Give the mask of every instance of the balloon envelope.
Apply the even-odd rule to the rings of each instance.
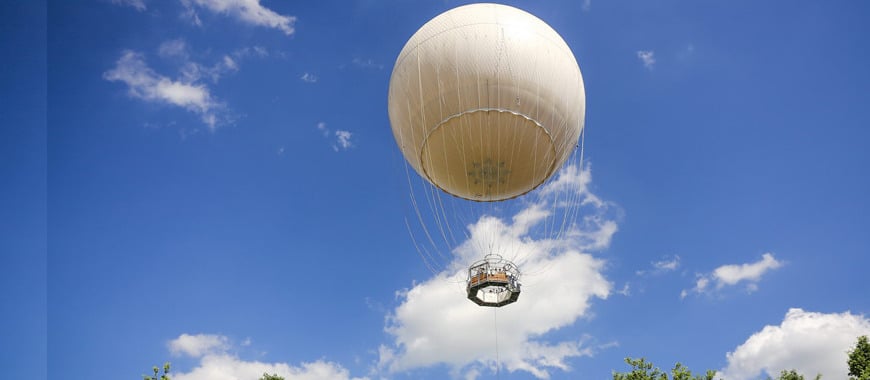
[[[454,196],[477,201],[497,201],[513,198],[529,192],[547,180],[567,159],[576,145],[583,127],[585,112],[585,97],[583,81],[577,61],[565,41],[548,25],[533,15],[512,7],[494,4],[473,4],[452,9],[427,22],[407,42],[396,61],[389,85],[389,116],[394,136],[408,163],[433,185]]]

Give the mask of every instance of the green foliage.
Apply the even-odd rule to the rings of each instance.
[[[163,374],[159,374],[160,368],[156,366],[153,367],[153,376],[143,375],[144,380],[170,380],[169,371],[170,373],[170,363],[166,362],[163,366]]]
[[[276,374],[272,374],[264,373],[262,377],[258,380],[285,380],[283,377],[279,376]]]
[[[775,380],[805,380],[804,376],[798,373],[793,369],[791,370],[785,370],[781,371],[780,376]],[[819,373],[813,380],[821,380],[821,375]]]
[[[633,368],[630,372],[622,373],[613,371],[613,380],[715,380],[716,371],[710,370],[703,374],[694,374],[685,366],[677,362],[669,374],[656,367],[651,363],[642,358],[638,359],[626,358],[625,362]],[[793,370],[783,370],[775,380],[805,380],[805,377]],[[814,379],[821,380],[821,375],[817,375]],[[870,380],[863,378],[854,378],[858,380]],[[768,380],[774,380],[769,377]],[[870,354],[870,350],[866,351]]]
[[[848,374],[850,380],[870,380],[870,343],[868,343],[868,335],[858,337],[858,341],[853,349],[848,352],[848,366],[849,370]]]
[[[624,373],[613,371],[613,380],[713,380],[716,372],[709,369],[704,375],[698,374],[694,374],[685,366],[678,362],[671,371],[671,378],[667,373],[662,371],[651,363],[642,358],[638,359],[629,358],[625,358],[625,362],[632,367],[632,371]]]
[[[629,373],[621,373],[614,371],[613,374],[613,380],[663,380],[667,379],[667,375],[659,370],[658,368],[654,368],[653,363],[646,362],[644,358],[634,359],[627,357],[624,361],[633,368]]]

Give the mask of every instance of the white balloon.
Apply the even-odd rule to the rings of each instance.
[[[452,9],[430,20],[409,39],[397,59],[391,77],[389,91],[389,116],[395,138],[407,161],[418,173],[440,189],[457,197],[478,201],[497,201],[513,198],[529,192],[543,183],[564,163],[576,146],[584,124],[585,110],[585,95],[582,75],[572,51],[556,31],[535,16],[513,7],[494,4],[473,4]]]

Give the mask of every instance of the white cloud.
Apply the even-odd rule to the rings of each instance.
[[[146,7],[145,0],[111,0],[112,3],[118,5],[130,6],[134,8],[139,11],[145,11]]]
[[[727,354],[728,366],[718,373],[724,380],[742,380],[756,378],[765,373],[769,376],[776,376],[783,370],[793,369],[809,378],[821,373],[824,379],[847,379],[847,352],[855,343],[858,336],[870,334],[870,320],[860,315],[854,315],[848,312],[825,314],[794,308],[788,311],[782,323],[777,326],[769,325],[751,336],[733,351]]]
[[[169,351],[176,355],[182,354],[194,357],[200,357],[213,352],[223,352],[229,348],[228,340],[225,336],[202,334],[193,335],[183,334],[168,343]]]
[[[198,366],[187,372],[174,368],[173,380],[257,380],[265,373],[276,374],[288,380],[351,380],[350,372],[337,363],[321,360],[305,363],[295,366],[284,363],[269,363],[257,361],[247,361],[235,355],[229,353],[232,348],[227,337],[216,335],[193,335],[183,334],[169,343],[170,350],[174,353],[180,352],[199,359]],[[243,341],[242,346],[250,345],[250,338]]]
[[[532,201],[508,221],[485,214],[467,228],[467,239],[454,249],[452,260],[443,270],[427,280],[399,293],[401,304],[389,314],[385,330],[395,339],[392,345],[379,347],[379,369],[393,373],[444,363],[451,368],[456,377],[474,378],[486,372],[495,372],[496,354],[495,340],[497,333],[499,357],[502,368],[511,371],[525,371],[538,378],[548,378],[552,370],[570,371],[568,359],[593,355],[597,347],[590,345],[588,336],[554,342],[541,337],[545,334],[571,325],[578,319],[589,315],[589,309],[593,298],[607,299],[613,286],[602,274],[606,262],[583,251],[606,248],[617,228],[615,222],[605,217],[606,202],[585,201],[596,196],[588,192],[580,179],[588,177],[588,173],[571,165],[560,172],[553,188],[540,190],[543,195],[563,185],[575,192],[574,201],[592,208],[593,214],[557,237],[536,238],[534,231],[547,221],[554,206]],[[464,285],[468,263],[483,256],[481,247],[498,247],[511,252],[510,256],[526,275],[520,301],[498,309],[479,307],[466,299]]]
[[[226,55],[223,58],[221,63],[222,67],[228,70],[233,71],[237,71],[238,69],[238,64],[230,57]]]
[[[709,285],[715,284],[715,289],[718,290],[726,286],[732,286],[742,283],[746,283],[746,289],[751,292],[757,290],[757,285],[763,275],[768,272],[782,266],[783,262],[777,261],[771,253],[765,253],[759,261],[753,263],[724,265],[717,268],[710,274],[700,275],[697,280],[695,286],[691,291],[698,293],[702,293],[710,291]],[[681,297],[685,297],[689,293],[688,289],[681,292]]]
[[[229,54],[225,54],[218,59],[213,65],[209,66],[191,60],[191,54],[190,49],[186,41],[182,38],[166,40],[160,44],[157,51],[159,56],[177,63],[180,67],[181,78],[187,82],[195,82],[203,78],[207,78],[216,83],[225,75],[239,71],[240,67],[240,61],[250,57],[263,58],[268,57],[269,53],[267,49],[260,46],[246,47],[236,50]]]
[[[334,151],[344,150],[348,149],[354,145],[351,141],[352,133],[348,131],[340,130],[335,131],[336,143],[333,147]]]
[[[182,78],[187,82],[195,82],[200,80],[203,78],[207,78],[216,83],[226,74],[238,71],[239,67],[237,62],[225,54],[220,61],[211,66],[205,66],[192,61],[185,61],[180,70]]]
[[[646,68],[651,70],[654,66],[656,62],[655,56],[654,55],[654,51],[647,51],[641,50],[636,52],[637,57],[638,57]]]
[[[674,271],[679,268],[681,259],[677,254],[672,256],[664,255],[661,260],[651,262],[651,269],[636,270],[636,274],[639,276],[647,276],[660,275],[665,273]]]
[[[652,265],[655,270],[663,271],[663,272],[676,270],[680,264],[680,258],[678,255],[674,255],[673,258],[669,259],[666,258],[660,261],[653,262]]]
[[[604,208],[608,206],[597,196],[590,191],[589,186],[591,182],[591,170],[581,170],[578,166],[570,165],[562,169],[559,176],[554,180],[547,183],[540,192],[545,196],[559,192],[563,193],[568,192],[582,195],[582,205],[591,205],[597,208]]]
[[[188,372],[176,372],[171,376],[175,380],[257,380],[265,373],[276,374],[287,380],[346,380],[351,378],[348,370],[336,363],[321,360],[305,363],[295,366],[284,363],[268,363],[257,361],[246,361],[232,355],[224,353],[215,355],[208,355],[201,358],[199,366]]]
[[[314,83],[318,81],[318,77],[314,75],[307,72],[305,72],[300,78],[302,81],[310,83]]]
[[[354,146],[352,139],[353,134],[349,131],[341,130],[331,131],[327,126],[325,122],[319,122],[316,126],[318,130],[322,133],[325,138],[329,138],[333,137],[335,138],[332,143],[332,149],[337,152],[341,150],[346,150]]]
[[[110,81],[117,81],[125,83],[128,87],[128,92],[131,96],[147,101],[158,102],[178,106],[199,115],[212,131],[223,119],[218,115],[224,110],[224,106],[213,98],[207,86],[187,81],[176,81],[157,73],[146,65],[143,54],[128,50],[124,52],[117,62],[114,68],[104,73],[103,78]]]
[[[762,255],[762,260],[753,263],[738,265],[724,265],[714,270],[713,275],[717,282],[717,286],[721,287],[725,285],[734,285],[742,281],[757,282],[764,273],[770,270],[778,268],[782,265],[782,262],[776,260],[771,253],[766,253]]]
[[[590,11],[592,2],[592,0],[583,0],[581,7],[583,11]]]
[[[166,40],[158,46],[157,55],[174,63],[179,66],[179,74],[176,80],[157,73],[146,64],[142,53],[126,50],[117,62],[115,68],[104,73],[105,80],[125,82],[129,87],[129,93],[133,96],[148,101],[162,102],[182,107],[201,116],[202,121],[213,131],[219,124],[231,122],[225,106],[214,99],[209,88],[200,82],[205,78],[216,84],[225,75],[239,71],[238,59],[250,54],[241,54],[223,55],[214,65],[208,66],[192,61],[189,46],[183,38]]]
[[[201,25],[201,21],[193,6],[204,8],[214,13],[224,14],[236,18],[241,21],[253,25],[274,28],[282,31],[287,35],[291,35],[295,33],[294,25],[297,17],[282,15],[262,6],[259,0],[181,0],[187,9],[185,15],[193,20],[194,24]]]
[[[631,290],[630,285],[629,283],[625,283],[623,287],[619,290],[616,291],[616,293],[624,296],[630,296],[631,294]]]

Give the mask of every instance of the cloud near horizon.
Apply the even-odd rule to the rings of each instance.
[[[588,192],[589,170],[581,170],[572,165],[561,171],[551,185],[556,187],[542,189],[541,193],[556,191],[560,185],[575,192],[574,201],[590,209],[592,213],[562,235],[552,238],[536,236],[535,229],[546,222],[554,205],[533,201],[507,220],[484,214],[469,227],[466,240],[454,249],[452,259],[441,272],[426,280],[398,293],[401,304],[389,313],[385,330],[394,340],[393,344],[380,346],[378,368],[389,373],[403,372],[445,363],[457,377],[473,378],[496,370],[495,338],[497,333],[500,366],[511,372],[525,371],[538,378],[549,378],[551,370],[570,371],[567,359],[593,355],[598,348],[587,335],[556,342],[541,338],[544,334],[561,329],[588,315],[593,298],[606,299],[612,291],[612,285],[604,276],[605,261],[587,252],[606,248],[617,229],[615,222],[606,216],[607,204]],[[526,273],[520,301],[496,310],[477,306],[466,299],[464,285],[468,262],[482,257],[481,247],[494,247],[511,252],[507,257],[517,257],[514,262]]]
[[[847,353],[855,344],[858,336],[870,334],[870,320],[861,315],[854,315],[849,312],[829,314],[805,311],[799,308],[791,308],[786,314],[780,325],[768,325],[748,338],[745,342],[727,354],[728,366],[718,373],[725,380],[741,380],[757,378],[764,374],[771,377],[779,375],[780,371],[793,369],[809,378],[821,373],[823,379],[847,379]]]
[[[338,363],[322,360],[311,362],[304,362],[298,365],[292,365],[280,362],[272,363],[257,361],[247,361],[229,352],[234,348],[227,337],[218,335],[200,334],[195,335],[183,334],[166,344],[173,354],[183,354],[199,360],[198,366],[187,372],[173,370],[172,380],[257,380],[265,373],[276,374],[288,380],[349,380],[353,379],[362,380],[367,378],[351,377],[348,370]],[[251,344],[248,339],[243,344]]]

